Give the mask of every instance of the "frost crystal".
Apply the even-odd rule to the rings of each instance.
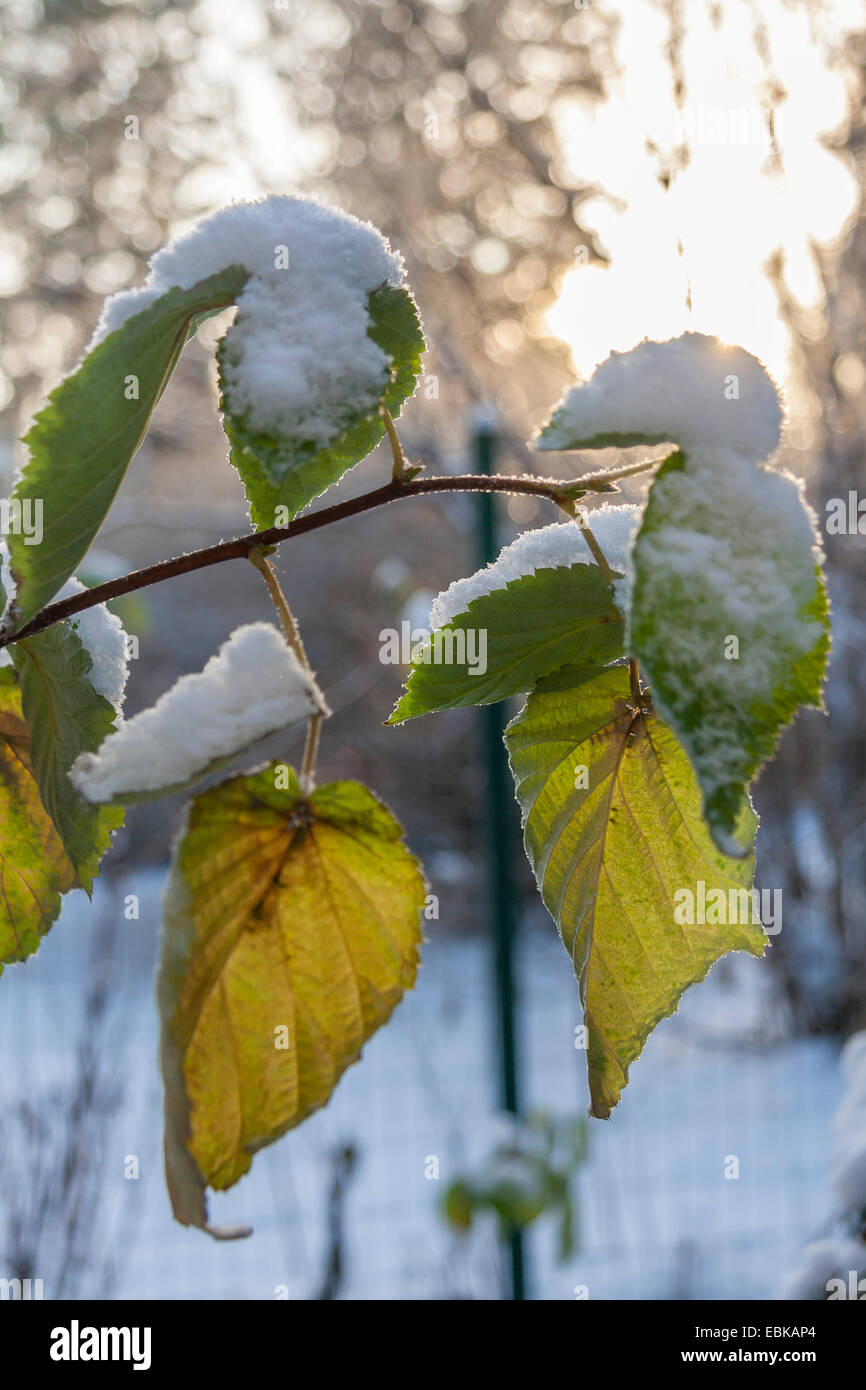
[[[451,622],[457,615],[465,612],[472,601],[506,585],[516,579],[539,570],[595,563],[577,522],[564,522],[525,532],[501,551],[496,560],[472,576],[456,581],[434,599],[430,614],[430,626],[434,629]],[[588,513],[588,523],[611,569],[625,575],[624,580],[615,582],[614,591],[622,602],[630,573],[630,543],[642,509],[630,504],[611,506],[605,504]]]
[[[227,404],[253,430],[269,435],[288,435],[323,447],[341,432],[339,420],[349,412],[374,408],[391,374],[389,357],[367,336],[369,295],[383,285],[402,286],[405,264],[375,228],[343,212],[300,197],[275,196],[260,201],[235,204],[207,218],[153,256],[145,286],[113,295],[106,303],[91,347],[173,287],[185,289],[231,265],[242,265],[251,275],[237,300],[238,316],[225,338],[222,377]]]
[[[96,753],[79,756],[70,775],[75,785],[89,801],[104,802],[125,793],[147,792],[183,784],[218,761],[240,752],[261,738],[316,712],[327,713],[327,706],[315,682],[272,625],[260,622],[238,628],[199,673],[184,676],[151,707],[128,721],[106,739]]]
[[[741,348],[724,346],[711,336],[688,332],[677,339],[662,342],[644,341],[626,353],[611,353],[586,382],[573,386],[556,409],[551,422],[534,442],[538,450],[560,450],[590,445],[593,440],[612,443],[667,442],[678,444],[687,451],[700,445],[721,446],[756,461],[768,458],[780,443],[782,412],[778,390],[759,360]]]

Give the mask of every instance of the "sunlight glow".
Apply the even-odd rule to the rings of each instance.
[[[687,87],[679,112],[674,99],[667,50],[668,17],[648,0],[617,0],[622,25],[618,53],[620,71],[608,80],[609,99],[596,106],[587,101],[561,103],[556,122],[575,174],[609,194],[584,205],[587,219],[611,260],[609,268],[578,264],[564,277],[560,297],[548,319],[550,330],[569,344],[577,371],[584,376],[612,350],[626,350],[644,337],[663,338],[694,328],[754,350],[780,380],[788,375],[789,337],[765,268],[772,255],[781,254],[786,285],[798,303],[820,309],[824,300],[811,248],[837,241],[857,207],[857,186],[842,157],[826,146],[826,136],[844,123],[846,104],[845,71],[827,64],[827,43],[841,44],[846,24],[862,19],[858,5],[829,3],[823,13],[829,34],[815,35],[813,15],[778,0],[762,2],[770,70],[785,92],[776,115],[777,161],[762,100],[769,74],[753,40],[750,7],[742,1],[717,7],[719,28],[712,27],[707,7],[687,4],[682,55]],[[667,191],[659,180],[660,158],[648,145],[671,159],[672,176]],[[690,155],[685,168],[677,166],[674,152],[685,141]]]

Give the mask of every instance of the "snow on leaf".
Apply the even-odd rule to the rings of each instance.
[[[700,792],[688,759],[670,729],[650,709],[632,707],[627,667],[610,668],[580,685],[534,693],[506,731],[506,742],[523,819],[526,848],[543,900],[554,919],[573,962],[588,1032],[587,1052],[592,1115],[608,1117],[628,1079],[628,1071],[656,1024],[675,1010],[685,988],[703,979],[712,964],[727,951],[739,949],[761,956],[766,941],[751,900],[752,862],[727,859],[714,845],[701,818]],[[700,922],[701,883],[706,897],[719,889],[724,916],[716,905],[711,925]],[[693,893],[693,925],[681,908],[680,891]],[[741,829],[754,833],[755,819],[747,810]]]
[[[89,679],[95,691],[102,696],[120,713],[122,708],[129,671],[126,633],[120,618],[102,603],[74,615],[69,621],[69,625],[84,646],[91,660]],[[59,600],[85,591],[86,586],[71,578],[55,597]]]
[[[639,660],[660,711],[677,733],[694,764],[704,795],[705,814],[719,845],[728,853],[738,852],[734,831],[749,782],[776,746],[780,731],[801,705],[819,705],[829,645],[827,604],[814,525],[796,480],[716,448],[671,457],[656,476],[632,554],[634,572],[628,640],[629,649]]]
[[[673,442],[688,450],[706,443],[737,451],[756,461],[769,457],[779,443],[783,415],[777,388],[759,360],[740,347],[727,347],[711,336],[689,332],[675,339],[662,342],[645,340],[626,353],[614,352],[598,366],[587,381],[573,386],[556,408],[550,421],[534,442],[537,450],[565,450]]]
[[[340,210],[297,196],[273,196],[259,201],[237,203],[206,218],[153,257],[145,286],[109,299],[97,334],[105,334],[171,286],[185,287],[229,264],[243,267],[248,277],[237,299],[237,317],[220,344],[219,359],[224,423],[234,462],[244,483],[255,526],[272,527],[278,505],[293,516],[370,452],[383,436],[380,404],[396,415],[414,389],[424,343],[413,300],[404,286],[404,264],[374,227]]]
[[[420,868],[403,843],[401,828],[384,806],[361,784],[344,782],[321,786],[305,801],[295,776],[280,790],[277,764],[251,775],[235,777],[195,798],[175,852],[166,904],[158,988],[165,1101],[165,1149],[168,1186],[176,1219],[222,1238],[247,1232],[214,1228],[208,1224],[206,1188],[227,1189],[248,1171],[255,1153],[327,1103],[342,1073],[360,1057],[363,1044],[385,1022],[416,978],[426,886]]]
[[[505,587],[513,580],[547,569],[594,564],[593,559],[579,525],[574,522],[564,522],[526,531],[502,549],[495,560],[471,576],[455,581],[434,600],[430,615],[430,628],[442,627],[467,611],[473,601]],[[627,578],[614,584],[614,595],[624,604],[630,565],[630,541],[641,514],[641,508],[630,504],[616,505],[603,504],[588,513],[592,530],[611,568]]]
[[[77,789],[92,802],[133,802],[183,789],[223,767],[262,738],[315,713],[329,713],[319,687],[273,625],[261,622],[238,627],[199,673],[182,676],[151,708],[126,721],[93,752],[78,758],[71,777]]]
[[[219,352],[225,430],[231,445],[231,459],[243,481],[253,523],[260,530],[278,523],[277,508],[284,508],[288,521],[373,450],[385,433],[379,405],[383,405],[395,418],[414,389],[425,344],[414,302],[406,289],[386,285],[370,294],[365,312],[365,331],[381,358],[381,367],[365,390],[352,389],[351,375],[335,375],[343,360],[337,339],[323,348],[318,364],[328,368],[328,381],[305,387],[304,399],[320,400],[321,422],[299,409],[296,419],[284,414],[280,427],[255,428],[255,411],[242,412],[230,392],[228,369],[231,333],[224,339]],[[306,346],[308,339],[304,334],[299,345]]]
[[[567,567],[543,568],[522,576],[471,601],[466,609],[432,634],[430,640],[414,658],[404,694],[388,721],[393,724],[436,710],[489,703],[530,690],[540,678],[577,661],[601,667],[623,655],[623,621],[605,579],[595,564],[579,563]]]
[[[152,257],[145,286],[109,298],[96,336],[104,334],[172,287],[186,288],[230,265],[242,266],[247,276],[237,300],[237,318],[223,339],[223,387],[231,413],[246,419],[251,430],[274,435],[295,434],[324,446],[341,432],[333,414],[350,399],[370,405],[378,400],[390,373],[387,354],[369,335],[368,297],[383,286],[401,288],[405,265],[375,228],[340,210],[301,196],[275,196],[233,204],[203,219]]]

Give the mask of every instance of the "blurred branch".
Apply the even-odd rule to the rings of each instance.
[[[344,1221],[347,1191],[357,1165],[357,1153],[355,1147],[350,1144],[336,1147],[331,1154],[332,1170],[332,1181],[328,1201],[327,1214],[329,1239],[327,1264],[321,1288],[317,1296],[318,1300],[330,1301],[337,1297],[343,1282],[345,1271],[344,1245],[345,1241]]]

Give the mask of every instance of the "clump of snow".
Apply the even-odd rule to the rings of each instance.
[[[69,621],[91,658],[90,681],[96,691],[110,702],[119,713],[122,707],[128,676],[126,633],[119,618],[110,612],[105,605],[98,605],[72,616]],[[85,586],[72,577],[55,596],[57,601],[85,591]]]
[[[841,1279],[847,1285],[850,1274],[861,1275],[866,1268],[866,1244],[850,1238],[823,1238],[808,1244],[800,1253],[797,1265],[787,1273],[780,1287],[778,1297],[785,1300],[816,1301],[826,1300],[828,1296],[828,1284],[830,1280]]]
[[[91,659],[91,667],[88,676],[94,689],[111,703],[117,712],[121,712],[128,675],[126,634],[120,619],[103,605],[97,605],[67,620],[75,630]],[[4,546],[0,550],[0,579],[10,604],[15,593],[15,586],[9,562],[8,552]],[[54,602],[85,591],[85,586],[72,577],[55,596]],[[11,655],[8,648],[0,649],[0,666],[11,664]]]
[[[834,1120],[834,1134],[831,1155],[831,1180],[843,1212],[859,1216],[866,1211],[866,1030],[850,1038],[842,1052],[841,1068],[846,1087],[842,1102]]]
[[[434,599],[430,613],[430,626],[433,630],[450,622],[458,615],[465,612],[472,601],[538,570],[572,566],[578,563],[595,564],[578,522],[564,522],[524,532],[501,551],[496,559],[474,575],[454,582]],[[604,504],[588,513],[588,523],[611,569],[623,575],[625,579],[616,581],[613,591],[622,603],[630,576],[630,545],[643,508],[631,504],[615,505]]]
[[[326,702],[314,680],[272,624],[261,622],[237,628],[200,673],[185,675],[150,708],[121,725],[94,753],[79,756],[70,775],[78,790],[89,800],[102,803],[125,793],[149,792],[185,783],[217,761],[244,750],[259,739],[313,713],[328,713]]]
[[[768,458],[779,444],[783,416],[778,390],[763,365],[743,348],[725,346],[711,336],[688,332],[664,343],[645,340],[626,353],[614,352],[597,367],[589,379],[572,387],[557,407],[551,422],[534,442],[538,450],[561,450],[592,443],[599,436],[619,436],[623,442],[671,442],[688,451],[699,445],[723,446],[756,461]]]
[[[236,203],[199,222],[190,232],[167,245],[152,258],[145,286],[113,295],[105,304],[91,347],[173,287],[185,289],[231,265],[242,265],[250,275],[237,300],[238,314],[224,341],[222,381],[228,408],[254,431],[326,445],[342,431],[341,419],[376,405],[390,377],[391,364],[387,354],[367,336],[369,294],[383,285],[401,286],[404,278],[404,263],[375,228],[341,211],[301,197],[274,196],[259,201]]]
[[[744,760],[742,711],[772,708],[778,691],[790,681],[791,665],[814,650],[824,633],[821,621],[803,615],[817,593],[816,569],[821,559],[813,514],[805,502],[800,482],[787,474],[771,471],[736,453],[716,447],[698,447],[689,455],[686,467],[668,472],[654,481],[651,504],[656,520],[643,528],[634,548],[634,591],[628,638],[630,648],[645,665],[659,707],[677,728],[706,785],[721,786],[742,780]],[[716,716],[688,732],[691,701],[702,686],[715,692]],[[688,673],[688,679],[654,680],[657,662],[664,672]],[[737,639],[736,659],[725,659],[725,644],[730,635]],[[659,627],[657,615],[676,615]]]

